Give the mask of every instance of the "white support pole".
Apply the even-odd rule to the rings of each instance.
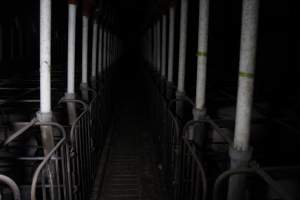
[[[106,46],[106,64],[105,64],[108,71],[109,67],[109,53],[110,43],[109,44],[110,37],[110,33],[111,32],[107,31]]]
[[[75,94],[75,48],[76,50],[75,44],[75,40],[76,34],[75,36],[76,28],[76,13],[77,5],[75,4],[69,4],[69,16],[68,21],[69,19],[68,26],[68,76],[67,93],[70,94]]]
[[[187,36],[187,32],[188,12],[188,0],[181,0],[181,8],[180,27],[180,32],[179,51],[179,62],[178,77],[178,81],[177,92],[183,94],[185,91],[185,74],[186,54],[186,50]]]
[[[51,0],[40,0],[40,112],[43,113],[50,113],[51,111],[51,72],[50,74],[51,68],[50,69],[51,63]]]
[[[251,115],[253,93],[254,79],[254,73],[256,62],[256,46],[257,36],[258,18],[258,14],[259,0],[244,0],[243,3],[242,30],[241,37],[240,60],[239,84],[238,91],[237,108],[236,121],[234,143],[234,147],[239,150],[243,151],[248,150],[249,146],[250,127]]]
[[[111,32],[109,32],[108,35],[108,39],[107,43],[108,41],[107,52],[107,66],[110,67],[111,63]]]
[[[92,70],[91,79],[94,84],[95,84],[96,79],[97,63],[97,38],[98,24],[97,19],[94,19],[93,28],[93,32],[92,49]]]
[[[51,0],[40,0],[40,112],[37,113],[37,117],[39,121],[43,123],[52,121],[51,104]],[[47,126],[41,126],[41,135],[43,146],[44,151],[44,155],[48,155],[54,146],[53,131],[51,127]]]
[[[99,33],[98,48],[98,73],[99,77],[100,77],[102,70],[102,61],[103,45],[103,30],[101,24],[99,24]]]
[[[76,37],[76,15],[77,7],[76,2],[69,2],[68,9],[69,7],[68,14],[69,12],[68,21],[68,75],[67,92],[65,95],[66,100],[67,99],[75,99],[75,61]],[[76,113],[76,107],[74,103],[67,103],[68,114],[69,118],[69,123],[71,126],[76,119],[77,114]]]
[[[103,31],[103,61],[102,63],[103,67],[103,71],[106,72],[106,51],[107,47],[106,49],[107,45],[107,30],[105,29],[103,29],[104,33]]]
[[[161,25],[160,20],[158,20],[157,25],[157,71],[160,76],[161,74]]]
[[[88,26],[89,21],[89,17],[85,15],[83,15],[82,20],[82,56],[82,76],[81,83],[83,87],[87,87],[88,83],[88,34],[89,24]]]
[[[197,67],[196,98],[196,110],[203,111],[204,111],[205,107],[205,100],[206,82],[206,78],[207,56],[208,37],[209,17],[209,0],[200,0],[199,9],[199,16],[198,37],[198,41],[197,62]]]
[[[166,79],[166,75],[167,61],[166,63],[167,59],[166,57],[167,41],[167,16],[164,14],[162,18],[162,64],[161,64],[162,66],[162,70],[161,75],[162,73],[162,78]]]
[[[168,82],[171,83],[173,82],[173,77],[174,59],[174,40],[175,22],[175,8],[176,7],[172,6],[169,11],[169,41],[168,58]]]
[[[229,154],[231,161],[230,166],[232,170],[247,166],[251,158],[252,152],[249,142],[250,135],[251,117],[254,83],[254,77],[256,61],[257,34],[259,10],[259,0],[243,0],[242,19],[240,54],[239,71],[239,79],[237,103],[235,130],[234,141],[233,147],[230,148]],[[235,175],[230,178],[228,190],[228,200],[233,200],[246,199],[245,192],[245,183],[246,175]]]

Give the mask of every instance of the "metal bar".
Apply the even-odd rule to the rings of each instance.
[[[162,58],[161,60],[162,70],[161,72],[162,78],[166,78],[167,59],[166,56],[167,40],[167,16],[165,15],[163,15],[162,20],[162,42],[161,40],[162,44],[162,54],[161,52]]]
[[[179,59],[178,78],[178,82],[177,91],[181,93],[184,93],[185,89],[185,74],[186,54],[186,49],[187,37],[187,33],[188,13],[188,0],[181,0],[181,8],[180,27],[180,32],[179,51]]]
[[[102,58],[103,52],[103,29],[101,24],[99,24],[99,33],[98,48],[98,75],[100,76],[102,71],[103,57]]]
[[[97,63],[97,40],[98,24],[97,20],[95,17],[93,24],[93,30],[92,47],[92,66],[91,79],[94,84],[95,84],[96,79]]]
[[[75,51],[76,47],[75,47],[76,27],[76,13],[77,5],[74,3],[69,3],[68,8],[69,15],[68,20],[68,76],[67,93],[72,94],[76,93],[75,92]]]
[[[13,194],[14,198],[14,200],[21,200],[21,195],[20,190],[17,185],[13,180],[6,176],[0,174],[0,182],[6,184],[11,190]]]
[[[88,33],[89,25],[88,27],[89,17],[85,15],[83,15],[82,18],[82,24],[83,22],[82,29],[82,77],[81,84],[88,85],[88,66],[87,62],[88,58]]]
[[[43,113],[47,113],[51,112],[51,76],[50,69],[51,71],[50,65],[51,67],[51,0],[40,0],[40,100],[41,98],[40,107],[40,111]]]
[[[207,54],[208,38],[209,16],[209,0],[200,0],[199,11],[199,17],[198,38],[198,42],[197,63],[197,70],[196,101],[196,109],[202,110],[205,109],[205,98],[206,80]]]
[[[234,143],[235,148],[243,151],[249,148],[250,125],[251,117],[251,113],[253,94],[254,77],[254,73],[256,62],[256,50],[257,34],[258,20],[259,0],[243,0],[243,6],[241,39],[240,58],[240,67],[239,82],[237,102],[237,108],[236,121]]]
[[[168,82],[171,83],[173,82],[173,78],[174,58],[174,40],[175,22],[175,6],[171,6],[169,12],[169,41],[168,58]]]
[[[159,74],[161,73],[161,25],[160,20],[158,20],[156,26],[158,27],[156,28],[157,34],[156,32],[157,36],[157,47],[156,45],[157,51],[157,63],[156,63],[158,75]]]

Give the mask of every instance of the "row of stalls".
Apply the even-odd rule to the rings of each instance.
[[[63,199],[88,199],[92,191],[97,171],[98,163],[101,159],[111,119],[110,92],[110,80],[111,72],[121,52],[121,44],[114,31],[114,24],[108,10],[104,9],[105,5],[91,0],[78,1],[74,0],[65,1],[40,0],[25,3],[40,6],[33,6],[27,12],[38,13],[39,24],[31,22],[33,27],[37,28],[37,33],[35,38],[38,52],[32,51],[32,57],[39,55],[39,65],[31,66],[21,72],[16,70],[12,63],[6,63],[4,67],[10,67],[14,70],[2,70],[0,85],[0,124],[0,199],[10,200]],[[1,25],[1,45],[1,49],[5,49],[10,46],[9,42],[5,41],[8,31]],[[6,57],[6,53],[1,52],[1,67]],[[24,61],[17,64],[27,67]],[[58,29],[63,23],[66,28]],[[67,56],[60,60],[61,55]],[[20,40],[27,44],[27,40]],[[26,27],[23,23],[21,26]]]
[[[258,27],[267,27],[265,16],[260,18],[262,10],[275,8],[264,2],[257,0],[243,0],[240,8],[241,24],[239,31],[239,54],[234,59],[239,61],[239,68],[229,81],[222,70],[212,72],[209,68],[208,61],[212,59],[211,63],[218,63],[220,69],[222,64],[222,57],[210,56],[214,49],[210,47],[210,29],[221,23],[212,23],[211,17],[216,13],[215,7],[210,7],[214,1],[206,0],[192,1],[183,0],[174,2],[164,9],[147,26],[144,32],[143,45],[145,62],[152,77],[153,83],[153,101],[156,106],[156,117],[162,122],[159,137],[162,175],[168,191],[169,199],[215,199],[239,200],[244,199],[299,199],[299,161],[298,157],[299,137],[297,115],[287,114],[289,111],[278,113],[283,109],[278,103],[274,111],[271,106],[272,102],[257,97],[256,91],[261,89],[259,85],[255,84],[255,72],[262,70],[255,70],[257,59],[257,41],[260,37]],[[216,85],[210,85],[211,77],[224,77]],[[197,23],[190,13],[196,10],[190,4],[197,5]],[[193,33],[197,33],[196,38],[192,42],[189,38]],[[193,57],[197,62],[191,64],[187,58]],[[197,44],[197,49],[190,51],[191,44]],[[189,92],[191,88],[195,91],[195,95],[190,97]],[[187,74],[194,67],[195,81],[191,73]],[[215,48],[222,48],[222,45],[211,45]],[[279,44],[283,38],[277,38]],[[186,85],[187,81],[195,83]],[[239,13],[238,10],[231,13]],[[234,9],[239,10],[237,5]],[[269,45],[268,49],[274,48]],[[233,49],[228,47],[228,51]]]

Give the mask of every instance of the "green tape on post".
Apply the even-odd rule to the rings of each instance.
[[[197,55],[199,57],[203,56],[204,57],[208,56],[207,55],[207,52],[197,52],[196,56]]]
[[[239,72],[240,77],[253,78],[254,78],[254,73],[244,72]]]

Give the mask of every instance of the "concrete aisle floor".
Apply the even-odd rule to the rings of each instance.
[[[100,200],[161,200],[165,199],[160,177],[159,173],[155,141],[155,123],[149,114],[151,108],[151,104],[147,87],[151,87],[147,83],[145,74],[139,66],[130,66],[129,58],[115,73],[113,79],[114,86],[112,92],[115,117],[112,140],[110,147],[110,151],[103,184]],[[129,67],[131,70],[127,71]]]

